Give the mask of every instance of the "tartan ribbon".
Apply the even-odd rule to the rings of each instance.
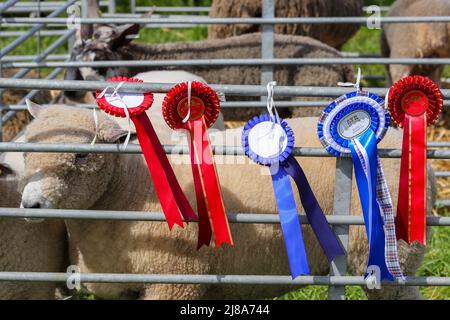
[[[404,280],[404,276],[401,270],[398,255],[397,240],[396,236],[394,207],[387,183],[382,165],[380,159],[378,159],[377,174],[377,200],[381,210],[384,224],[385,238],[385,257],[388,270],[395,277]]]

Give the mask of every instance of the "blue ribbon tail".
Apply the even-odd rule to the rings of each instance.
[[[294,196],[289,176],[282,167],[283,166],[277,164],[270,167],[274,191],[279,215],[284,239],[288,257],[292,278],[294,279],[300,275],[308,275],[310,274],[306,252],[305,245],[303,240],[302,233]]]
[[[307,216],[309,222],[329,262],[332,262],[335,257],[345,255],[345,253],[340,243],[329,225],[323,212],[309,184],[306,176],[300,165],[293,156],[289,156],[287,160],[283,163],[285,171],[292,177],[296,184],[300,196],[301,202]]]
[[[380,280],[386,279],[392,281],[394,278],[387,268],[385,253],[385,238],[382,219],[376,193],[377,181],[378,160],[377,149],[377,143],[375,133],[370,129],[349,144],[353,160],[358,191],[363,212],[366,229],[367,237],[369,241],[369,250],[368,267],[375,266],[379,268],[380,274]]]

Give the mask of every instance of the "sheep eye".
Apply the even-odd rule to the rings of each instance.
[[[6,176],[13,174],[12,168],[11,170],[8,166],[0,164],[0,175],[1,177]]]
[[[75,160],[78,160],[87,158],[88,154],[89,153],[77,153],[75,156]]]

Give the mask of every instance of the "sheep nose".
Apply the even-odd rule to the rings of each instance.
[[[35,201],[34,202],[28,201],[22,201],[22,207],[25,208],[41,208],[41,204],[39,202]]]

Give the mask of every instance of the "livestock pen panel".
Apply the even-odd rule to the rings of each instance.
[[[108,83],[99,81],[53,81],[67,68],[83,67],[136,66],[162,67],[167,66],[182,68],[187,66],[254,65],[261,66],[261,85],[227,85],[211,84],[212,88],[227,95],[247,97],[260,97],[261,101],[230,101],[221,103],[223,108],[266,107],[266,85],[272,80],[274,66],[313,64],[317,65],[334,64],[381,65],[399,64],[410,65],[450,65],[450,59],[437,58],[417,59],[412,58],[392,59],[364,53],[343,53],[343,58],[274,59],[274,24],[367,24],[367,17],[325,17],[275,18],[275,0],[262,0],[262,18],[210,18],[206,15],[209,11],[209,7],[136,7],[136,1],[130,1],[130,13],[117,12],[116,0],[99,1],[106,12],[102,18],[87,18],[87,0],[32,2],[11,0],[0,3],[0,38],[14,39],[0,49],[0,71],[15,68],[20,68],[11,78],[0,78],[0,96],[8,89],[26,89],[27,93],[17,104],[1,105],[0,129],[13,118],[17,110],[26,110],[25,100],[34,98],[41,90],[57,90],[88,91],[104,89]],[[81,8],[80,15],[74,21],[78,24],[118,24],[141,23],[150,28],[187,28],[198,25],[250,23],[262,25],[261,59],[255,59],[171,60],[69,62],[77,28],[68,26],[67,13],[71,15],[73,6]],[[345,285],[366,285],[362,276],[347,276],[346,256],[335,260],[331,265],[329,276],[301,276],[294,280],[289,276],[255,275],[210,275],[134,274],[80,273],[80,282],[126,283],[239,284],[288,284],[329,286],[328,299],[344,299]],[[350,205],[353,167],[351,158],[337,158],[333,214],[327,218],[344,247],[347,248],[349,225],[363,225],[362,217],[350,216]],[[0,208],[0,218],[28,218],[157,221],[164,221],[163,213],[116,212],[88,210],[73,210]],[[113,145],[71,145],[0,142],[0,152],[141,153],[140,146],[130,145],[125,149]],[[279,101],[276,106],[291,107],[327,106],[329,98],[347,93],[348,89],[337,87],[297,87],[279,86],[274,89],[275,97],[323,97],[323,101]],[[66,282],[71,275],[64,273],[24,272],[5,272],[0,270],[0,281]],[[434,276],[430,277],[406,277],[405,281],[386,282],[382,285],[407,286],[450,286],[450,276]],[[270,213],[258,215],[238,212],[229,214],[229,222],[237,223],[279,224],[278,216]],[[410,17],[382,17],[378,18],[380,23],[450,23],[450,16]],[[428,159],[450,159],[450,142],[429,141]],[[143,83],[139,84],[124,84],[123,89],[145,89],[157,93],[166,93],[174,84]],[[38,55],[19,55],[11,54],[26,41],[33,37],[37,38]],[[295,148],[293,155],[303,157],[330,157],[326,150],[314,148]],[[214,146],[214,154],[243,155],[243,149],[236,147]],[[427,220],[429,226],[450,226],[450,217],[436,217]],[[51,71],[42,79],[22,79],[33,70],[40,70],[44,68]],[[386,150],[380,150],[380,157],[399,158],[401,154],[400,150]],[[46,37],[58,37],[44,50],[39,46],[40,40]],[[386,94],[388,88],[367,88],[382,97]],[[450,105],[450,90],[443,90],[445,108]],[[447,179],[450,175],[449,171],[440,171],[435,174],[440,179]],[[439,199],[437,206],[450,206],[450,199]],[[140,18],[140,14],[152,10],[155,14],[150,18]],[[65,53],[54,54],[64,44],[68,47]],[[367,75],[365,79],[384,79],[378,75]],[[165,153],[172,153],[174,147],[166,145]],[[307,217],[300,215],[301,223],[308,224]],[[35,15],[32,17],[15,16],[24,13]],[[95,106],[87,104],[79,107],[91,108]],[[187,154],[190,150],[184,149],[180,153]],[[380,11],[384,12],[389,8],[381,7]]]

